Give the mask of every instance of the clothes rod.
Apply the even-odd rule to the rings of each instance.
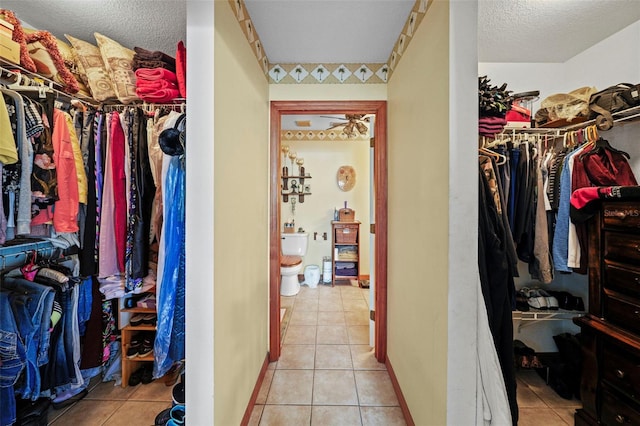
[[[17,268],[25,264],[33,253],[37,253],[37,258],[42,258],[51,259],[60,256],[61,252],[59,248],[55,247],[50,241],[36,241],[0,247],[0,272]]]

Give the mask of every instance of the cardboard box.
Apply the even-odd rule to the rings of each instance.
[[[0,58],[18,65],[20,64],[20,45],[17,43],[6,37],[0,37]]]

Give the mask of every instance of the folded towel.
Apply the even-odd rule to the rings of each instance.
[[[162,80],[148,80],[139,78],[136,82],[136,88],[141,88],[147,90],[156,90],[169,88],[170,89],[178,89],[178,86],[173,82],[166,80],[160,79]]]
[[[155,68],[149,69],[145,68],[141,68],[135,71],[136,78],[148,80],[167,80],[176,83],[178,82],[176,74],[170,71],[163,68]]]
[[[164,87],[142,86],[137,86],[136,88],[136,92],[143,95],[151,94],[157,92],[161,90],[174,90],[178,91],[178,87]]]
[[[152,61],[138,60],[134,59],[132,62],[132,67],[134,71],[138,69],[151,68],[163,68],[173,72],[177,71],[175,65],[171,64],[161,61]]]
[[[480,117],[479,120],[479,124],[492,125],[506,125],[507,121],[504,117]]]
[[[168,64],[173,64],[175,68],[175,59],[172,57],[160,51],[152,51],[139,47],[134,47],[135,54],[134,55],[134,59],[144,60],[151,61],[162,61]]]
[[[180,96],[179,90],[175,89],[162,89],[149,92],[147,93],[143,89],[141,93],[140,89],[136,89],[136,93],[139,98],[144,101],[154,103],[165,103],[170,101]]]
[[[480,125],[478,126],[479,130],[489,131],[502,132],[504,128],[504,126],[492,126],[484,125]]]

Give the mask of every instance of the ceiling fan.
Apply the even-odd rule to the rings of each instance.
[[[345,114],[345,118],[340,117],[326,116],[321,116],[327,118],[332,118],[340,120],[347,120],[343,122],[330,122],[330,127],[326,130],[331,130],[336,128],[343,127],[343,132],[349,137],[355,137],[358,133],[362,135],[367,134],[368,128],[364,123],[370,122],[370,118],[365,114]]]

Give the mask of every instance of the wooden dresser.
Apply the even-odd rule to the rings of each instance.
[[[581,327],[583,355],[583,369],[581,381],[581,396],[583,408],[577,411],[575,417],[575,425],[640,425],[640,200],[603,202],[599,213],[589,221],[589,306],[588,314],[573,321]]]

